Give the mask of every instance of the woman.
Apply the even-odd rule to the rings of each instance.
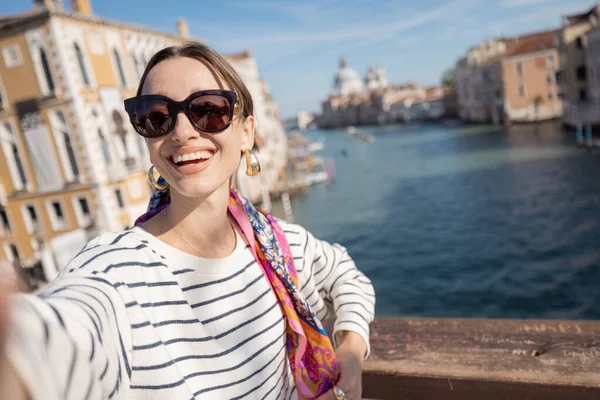
[[[230,182],[244,158],[249,176],[261,171],[253,151],[255,127],[252,98],[240,78],[223,58],[205,45],[194,43],[160,50],[148,64],[139,84],[137,96],[124,102],[135,130],[145,138],[153,165],[149,174],[154,190],[148,213],[140,218],[134,228],[123,232],[103,234],[89,243],[38,297],[19,295],[13,310],[13,324],[6,348],[13,374],[20,377],[24,389],[34,399],[124,398],[141,399],[238,398],[284,398],[359,399],[361,395],[361,362],[368,354],[368,324],[373,320],[375,296],[371,282],[358,270],[343,247],[318,240],[299,226],[278,221],[259,211],[237,193]],[[335,351],[319,320],[334,317],[333,336]]]

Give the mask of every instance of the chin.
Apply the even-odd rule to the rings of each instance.
[[[191,198],[204,198],[208,197],[220,189],[227,185],[228,186],[229,178],[223,181],[212,178],[201,177],[196,177],[179,180],[176,184],[172,185],[172,190],[184,197]]]

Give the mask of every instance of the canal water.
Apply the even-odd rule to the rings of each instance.
[[[355,139],[344,131],[309,131],[307,138],[324,142],[323,156],[335,159],[336,182],[312,187],[306,193],[291,198],[295,220],[319,238],[344,245],[359,267],[373,281],[377,295],[377,315],[385,316],[473,317],[600,319],[600,152],[594,153],[576,146],[574,134],[562,133],[556,123],[535,126],[478,126],[448,127],[434,125],[358,128],[359,132],[370,132],[376,139],[374,144]],[[274,214],[283,216],[281,204],[274,202]]]

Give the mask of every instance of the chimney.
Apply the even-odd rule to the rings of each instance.
[[[92,14],[92,10],[91,5],[89,0],[71,0],[71,7],[72,11],[86,16],[91,16]]]
[[[179,35],[180,36],[184,38],[188,38],[189,36],[189,28],[186,21],[183,19],[178,19],[177,22],[177,27]]]
[[[34,0],[34,6],[36,9],[41,8],[45,8],[52,11],[62,11],[63,9],[62,0]]]

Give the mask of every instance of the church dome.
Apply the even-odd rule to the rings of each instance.
[[[365,80],[365,85],[369,90],[384,88],[388,86],[387,78],[385,68],[381,67],[369,67]]]
[[[357,72],[353,69],[347,66],[346,60],[341,59],[339,68],[336,75],[334,79],[334,83],[332,93],[333,96],[342,95],[346,95],[354,93],[358,93],[363,91],[363,86],[362,81]]]

